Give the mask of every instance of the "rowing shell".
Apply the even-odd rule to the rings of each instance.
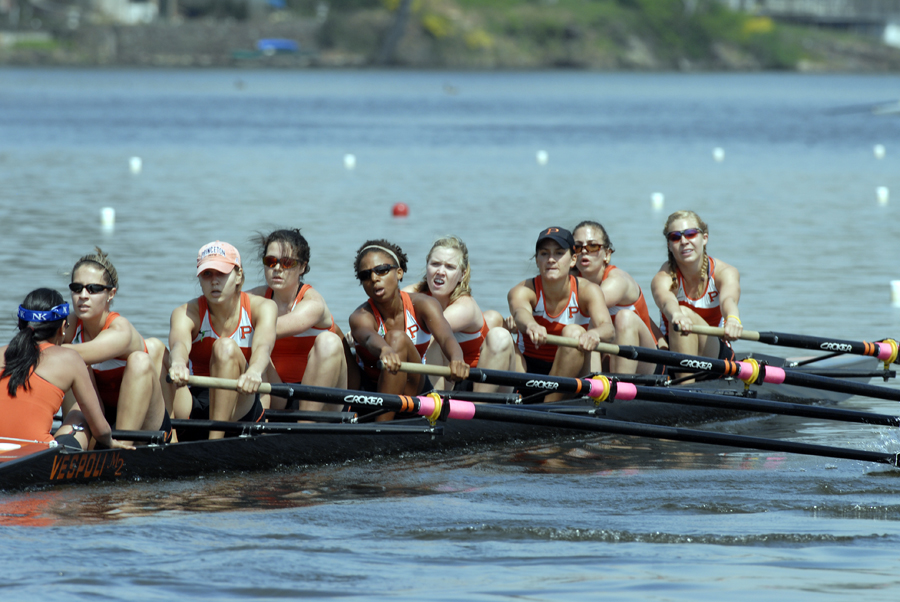
[[[0,447],[0,489],[16,489],[100,481],[184,478],[204,474],[265,470],[281,466],[319,465],[412,452],[460,449],[469,446],[569,434],[573,431],[542,426],[486,421],[449,421],[433,427],[422,418],[408,418],[385,423],[321,424],[291,424],[292,433],[276,434],[258,433],[265,426],[248,423],[240,436],[222,439],[142,446],[132,450],[75,451],[61,446],[51,447],[39,443]],[[746,416],[746,412],[637,400],[604,402],[595,407],[594,400],[585,398],[532,406],[534,410],[604,417],[615,420],[663,425],[697,424]],[[797,387],[765,386],[752,388],[760,398],[801,399],[806,403],[833,403],[849,397],[845,394],[816,391],[814,400],[808,397],[809,391]],[[689,385],[678,390],[741,395],[746,387],[742,381],[720,379]],[[873,358],[844,356],[817,363],[818,368],[873,370],[879,365]],[[766,357],[767,361],[785,363],[780,358]]]

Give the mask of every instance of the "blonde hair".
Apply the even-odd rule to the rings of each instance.
[[[426,265],[427,265],[434,251],[439,248],[447,248],[455,250],[460,253],[460,266],[463,271],[462,276],[450,296],[449,304],[451,304],[459,298],[463,296],[471,296],[471,287],[470,285],[471,275],[467,245],[460,238],[454,235],[449,235],[438,239],[435,241],[426,256]],[[422,293],[426,293],[429,291],[427,281],[424,276],[422,280],[415,285],[415,292]]]
[[[690,220],[694,220],[702,234],[708,235],[708,226],[694,211],[684,210],[674,212],[669,216],[663,229],[663,233],[666,240],[668,255],[668,264],[669,270],[672,280],[670,290],[676,291],[678,284],[678,267],[674,256],[668,246],[668,236],[669,228],[673,222],[679,219]],[[701,284],[705,281],[708,273],[709,260],[706,249],[706,245],[704,245],[701,269]]]
[[[71,275],[74,276],[75,271],[84,264],[92,263],[100,267],[106,273],[106,280],[105,284],[114,288],[118,289],[118,280],[117,271],[109,259],[107,254],[102,251],[99,247],[95,247],[95,252],[81,257],[73,267]]]

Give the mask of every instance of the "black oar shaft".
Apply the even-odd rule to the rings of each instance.
[[[112,438],[120,441],[136,441],[154,444],[160,444],[165,443],[166,435],[166,431],[116,430],[112,430],[111,435]]]
[[[900,426],[900,417],[867,412],[766,400],[754,399],[744,397],[719,395],[699,392],[653,387],[637,386],[637,399],[656,402],[728,409],[740,411],[760,412],[856,423],[887,426]]]
[[[363,433],[380,434],[441,434],[440,429],[436,431],[431,427],[424,425],[417,426],[387,423],[353,424],[305,423],[268,423],[234,422],[197,419],[172,419],[172,425],[177,429],[193,428],[203,431],[220,431],[250,435],[267,433],[290,434],[359,434]]]
[[[580,394],[590,392],[591,384],[588,379],[583,379],[513,372],[498,370],[471,368],[469,374],[468,380],[479,383],[488,383],[505,386],[522,387],[534,389]],[[401,370],[408,373],[414,373],[450,377],[450,368],[402,361]]]
[[[888,426],[900,426],[900,417],[850,410],[756,399],[659,387],[636,386],[628,383],[610,383],[609,398],[626,400],[634,398],[655,402],[720,408],[729,410],[770,413],[865,424]],[[494,384],[510,384],[514,386],[523,386],[538,378],[544,378],[537,375],[487,370],[482,370],[475,376],[480,380]],[[593,388],[589,380],[548,377],[561,384],[559,390],[571,391],[576,387],[575,382],[582,381],[582,393],[585,394]],[[439,367],[403,363],[403,370],[434,374],[443,369]]]
[[[744,330],[740,338],[743,340],[758,341],[766,344],[867,356],[875,357],[884,360],[890,359],[894,352],[889,343],[855,341],[779,332],[760,332]],[[724,328],[699,325],[695,325],[690,328],[695,333],[721,337],[724,332]],[[894,357],[894,363],[898,363],[898,358]]]
[[[900,401],[900,390],[857,382],[808,374],[796,371],[782,369],[770,366],[763,366],[761,370],[761,378],[764,382],[778,384],[784,383],[822,390],[833,391],[893,401]]]
[[[510,407],[477,405],[474,418],[480,419],[543,425],[607,433],[718,445],[722,446],[801,454],[808,455],[898,465],[898,454],[851,449],[739,435],[734,435],[674,427],[657,426],[595,418],[588,418],[536,412]]]
[[[736,435],[731,435],[671,427],[654,426],[627,422],[540,412],[508,406],[481,404],[450,399],[443,402],[425,396],[411,397],[377,393],[367,394],[351,391],[326,389],[319,387],[292,386],[280,385],[308,399],[317,392],[330,392],[370,397],[368,403],[388,410],[424,415],[431,413],[443,419],[483,419],[636,436],[694,442],[734,447],[776,451],[882,463],[897,466],[898,454],[882,453]],[[358,432],[360,426],[370,426],[376,430],[379,425],[343,425],[277,424],[272,426],[294,428],[313,428],[317,431],[345,429],[349,432]],[[202,386],[221,386],[225,388],[234,388],[236,381],[191,377],[191,384]],[[245,425],[218,421],[205,421],[209,430],[224,430]],[[266,424],[244,423],[251,428],[271,426]],[[181,426],[182,420],[173,426]],[[271,392],[277,391],[274,384]],[[191,426],[195,421],[187,421]]]
[[[661,364],[668,366],[702,370],[726,376],[741,377],[748,372],[747,362],[716,359],[632,346],[614,346],[600,343],[597,347],[598,350],[630,359]],[[900,390],[890,389],[873,385],[808,374],[803,372],[769,366],[761,367],[756,383],[788,384],[823,390],[840,392],[900,402]],[[547,340],[556,344],[573,345],[573,339],[547,336]]]

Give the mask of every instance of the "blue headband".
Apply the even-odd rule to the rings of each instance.
[[[63,319],[69,315],[69,306],[67,302],[54,307],[49,310],[32,310],[19,306],[18,313],[18,318],[30,322],[51,322]]]

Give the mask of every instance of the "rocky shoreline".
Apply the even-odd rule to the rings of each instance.
[[[379,63],[379,53],[394,21],[391,13],[383,9],[331,15],[327,20],[290,16],[282,13],[254,20],[188,20],[137,25],[84,25],[75,30],[37,37],[24,37],[21,44],[7,34],[0,42],[0,66],[31,66],[243,68],[359,68],[383,66],[429,69],[544,69],[561,68],[616,71],[748,71],[774,69],[805,71],[900,72],[900,49],[885,46],[876,38],[814,30],[792,34],[790,41],[797,55],[772,61],[769,50],[738,45],[727,39],[713,40],[700,55],[680,55],[660,46],[657,40],[635,31],[623,31],[608,39],[597,32],[575,27],[563,28],[556,39],[538,44],[526,35],[504,37],[475,28],[458,39],[438,36],[414,19],[409,22],[388,63]],[[272,38],[296,41],[299,51],[265,52],[258,47],[259,40]]]

